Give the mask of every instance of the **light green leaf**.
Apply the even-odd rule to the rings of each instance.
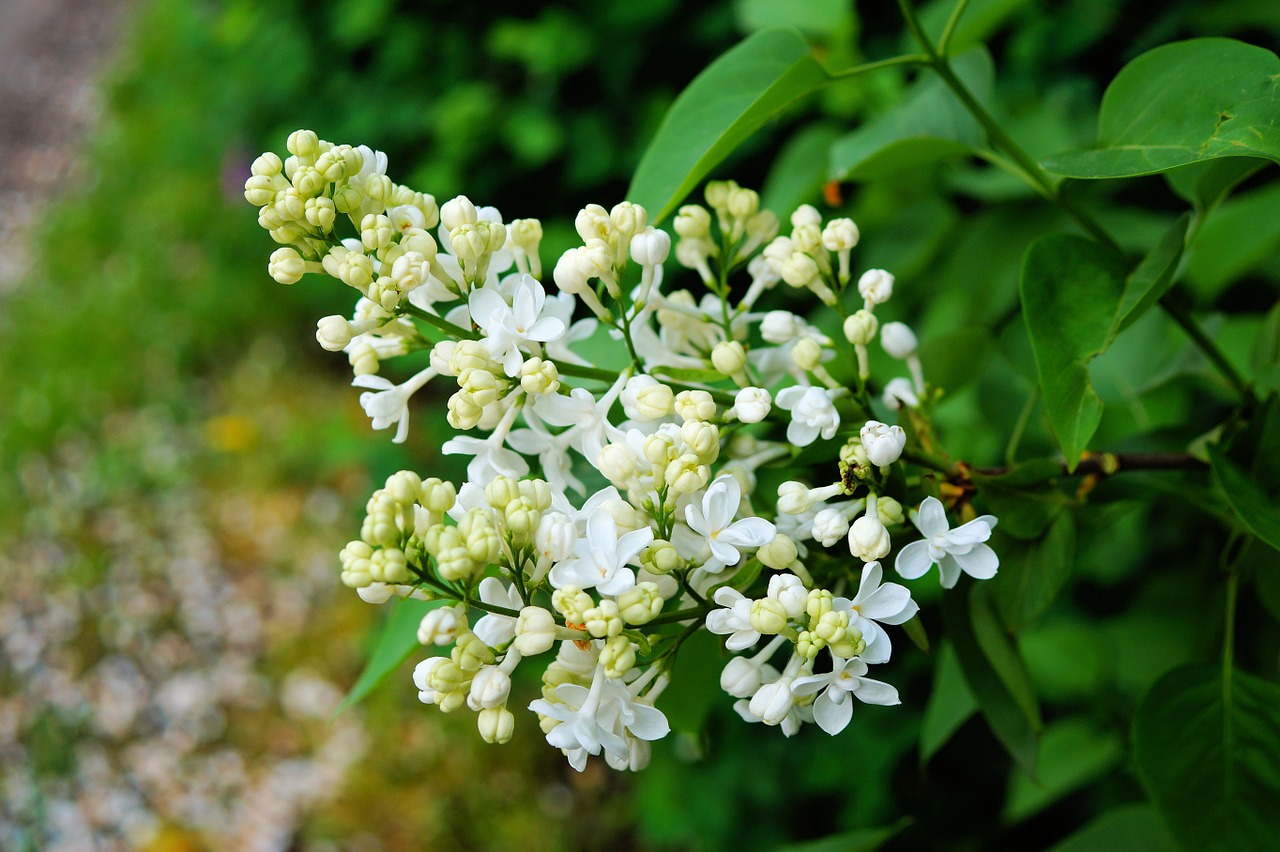
[[[848,26],[853,6],[843,0],[739,0],[735,4],[735,12],[740,28],[747,31],[775,27],[794,27],[804,31],[822,35],[829,35],[840,31]]]
[[[708,173],[752,133],[791,104],[828,83],[827,75],[798,31],[787,29],[759,30],[713,62],[677,98],[642,157],[626,197],[648,209],[651,223],[665,218]]]
[[[1116,314],[1120,319],[1117,331],[1123,331],[1155,304],[1172,287],[1183,252],[1188,227],[1191,220],[1190,214],[1184,214],[1171,225],[1159,241],[1145,256],[1127,278],[1124,295]]]
[[[1002,549],[1000,569],[989,585],[1003,623],[1010,631],[1017,633],[1038,620],[1048,608],[1069,577],[1074,559],[1076,532],[1073,513],[1065,511],[1059,513],[1044,535],[1034,541],[1008,552]]]
[[[1228,505],[1250,531],[1272,547],[1280,551],[1280,436],[1280,395],[1273,394],[1255,415],[1247,429],[1234,438],[1226,451],[1214,444],[1208,447],[1214,480],[1225,495]]]
[[[771,210],[783,220],[801,203],[814,203],[826,181],[828,153],[839,132],[833,125],[817,124],[806,127],[788,141],[775,160],[764,182],[761,194],[761,208]]]
[[[953,648],[948,644],[943,644],[937,656],[933,684],[924,712],[920,737],[920,760],[923,765],[946,744],[955,733],[977,710],[977,704],[965,681]]]
[[[1280,758],[1280,686],[1236,670],[1225,683],[1222,670],[1216,666],[1188,665],[1168,673],[1157,682],[1136,708],[1133,726],[1133,757],[1139,776],[1171,833],[1189,849],[1252,850],[1272,848],[1280,832]]]
[[[447,603],[447,601],[423,601],[409,598],[396,600],[388,604],[391,610],[382,623],[372,651],[361,674],[336,711],[335,716],[362,700],[386,677],[403,663],[415,649],[420,647],[417,638],[417,630],[423,616],[429,610]]]
[[[1029,0],[972,0],[960,18],[951,39],[950,51],[954,54],[984,42],[1003,25],[1010,16],[1028,4]],[[922,25],[936,45],[940,38],[946,23],[956,5],[956,0],[935,0],[919,11]]]
[[[984,137],[982,128],[937,76],[929,73],[915,84],[899,106],[836,141],[831,150],[830,177],[841,180],[861,180],[889,177],[905,171],[923,168],[947,158],[963,155],[982,144]],[[980,101],[988,101],[992,90],[993,68],[990,56],[984,48],[977,48],[955,58],[952,69]]]
[[[1188,251],[1186,277],[1197,292],[1207,295],[1215,295],[1271,256],[1280,244],[1280,183],[1271,183],[1236,196],[1225,202],[1198,232]]]
[[[873,852],[881,847],[911,824],[911,818],[905,818],[889,826],[858,829],[811,841],[780,847],[776,852]]]
[[[1165,181],[1175,193],[1192,204],[1198,215],[1202,218],[1206,216],[1223,201],[1234,187],[1266,165],[1268,161],[1244,157],[1233,157],[1200,162],[1172,170],[1165,174]]]
[[[1016,823],[1028,818],[1078,789],[1118,763],[1125,752],[1121,739],[1114,731],[1101,731],[1086,719],[1069,718],[1047,727],[1041,741],[1037,768],[1038,778],[1034,780],[1021,773],[1011,774],[1003,818],[1008,823]]]
[[[1099,119],[1098,146],[1093,150],[1057,154],[1041,164],[1050,172],[1082,179],[1124,177],[1151,174],[1218,157],[1260,157],[1278,161],[1280,152],[1280,58],[1268,50],[1226,38],[1200,38],[1164,45],[1139,56],[1122,69],[1104,93]]]
[[[1173,852],[1176,848],[1163,827],[1155,810],[1147,804],[1116,807],[1099,816],[1079,831],[1052,848],[1049,852],[1115,852],[1120,849],[1126,852]]]
[[[980,584],[965,583],[943,595],[942,609],[947,635],[955,649],[957,658],[966,681],[993,733],[1021,768],[1029,775],[1034,775],[1039,735],[1042,726],[1036,697],[1027,672],[1016,647],[998,623],[988,595]]]
[[[701,733],[703,725],[713,706],[725,694],[719,688],[719,674],[724,664],[723,654],[718,639],[706,631],[698,631],[680,646],[670,684],[662,695],[661,706],[673,730],[695,734]]]
[[[1069,468],[1073,469],[1101,420],[1102,403],[1090,383],[1087,364],[1108,347],[1117,329],[1117,307],[1125,298],[1127,269],[1123,258],[1100,244],[1074,235],[1046,235],[1031,245],[1024,258],[1020,282],[1023,313],[1032,345],[1046,409]]]

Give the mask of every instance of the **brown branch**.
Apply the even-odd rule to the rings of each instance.
[[[1093,475],[1108,476],[1128,471],[1204,471],[1209,469],[1208,463],[1187,453],[1091,453],[1084,456],[1073,471],[1068,471],[1065,462],[1060,464],[1062,475],[1089,476]],[[972,469],[975,474],[992,477],[1008,474],[1014,468],[1006,467]]]

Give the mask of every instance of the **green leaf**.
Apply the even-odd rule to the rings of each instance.
[[[1086,719],[1069,718],[1047,727],[1041,741],[1037,766],[1038,778],[1034,780],[1021,773],[1011,774],[1003,818],[1008,823],[1017,823],[1030,817],[1083,786],[1117,764],[1125,752],[1121,739],[1114,731],[1101,731]]]
[[[1280,833],[1280,770],[1280,686],[1236,670],[1225,683],[1221,668],[1191,664],[1168,673],[1157,682],[1136,708],[1133,725],[1133,757],[1143,783],[1173,836],[1191,849],[1250,850],[1273,848]]]
[[[1280,476],[1280,395],[1273,394],[1259,410],[1245,430],[1234,438],[1226,451],[1215,445],[1208,446],[1213,476],[1232,510],[1250,531],[1272,547],[1280,551]]]
[[[1268,161],[1244,157],[1232,157],[1201,162],[1178,168],[1164,174],[1166,182],[1175,193],[1192,204],[1198,215],[1203,218],[1213,211],[1226,197],[1234,187],[1266,165]]]
[[[1215,295],[1272,256],[1280,242],[1280,183],[1271,183],[1231,198],[1199,230],[1188,250],[1186,277],[1198,292],[1207,295]]]
[[[1049,852],[1114,852],[1119,849],[1128,852],[1173,852],[1176,848],[1163,827],[1154,809],[1146,804],[1121,806],[1108,811],[1096,818],[1078,832],[1052,848]]]
[[[724,693],[719,688],[719,673],[725,663],[719,642],[715,636],[706,631],[698,631],[682,644],[677,655],[670,685],[663,693],[660,706],[674,730],[695,734],[700,733],[704,723],[712,708]]]
[[[1107,88],[1101,104],[1097,149],[1055,155],[1041,163],[1047,170],[1070,177],[1086,179],[1124,177],[1152,174],[1210,159],[1224,157],[1258,157],[1280,160],[1280,58],[1268,50],[1226,38],[1202,38],[1167,44],[1143,54],[1125,66]]]
[[[1280,301],[1268,313],[1255,338],[1251,358],[1251,365],[1257,391],[1280,391]]]
[[[833,125],[817,124],[805,128],[790,139],[776,158],[764,182],[761,197],[761,208],[771,210],[783,220],[801,203],[812,203],[818,196],[826,180],[828,153],[839,132]]]
[[[417,638],[417,629],[425,612],[448,602],[443,600],[425,601],[407,598],[389,602],[390,611],[380,627],[373,649],[359,677],[335,712],[336,716],[365,698],[381,681],[402,664],[414,650],[420,647]]]
[[[663,376],[676,381],[704,384],[711,384],[724,381],[726,376],[716,370],[662,366],[657,366],[653,368],[654,375]]]
[[[790,29],[767,29],[758,31],[714,61],[677,98],[642,157],[626,197],[648,209],[651,223],[663,220],[708,173],[752,133],[792,103],[827,84],[828,76],[798,32]]]
[[[925,709],[921,727],[920,742],[920,760],[923,765],[946,744],[954,734],[977,710],[977,703],[967,685],[951,644],[943,644],[938,654],[933,683]]]
[[[1070,469],[1074,468],[1101,420],[1102,404],[1091,384],[1086,364],[1107,349],[1117,330],[1117,307],[1126,298],[1126,271],[1124,259],[1115,252],[1086,238],[1070,235],[1046,235],[1031,245],[1024,258],[1020,281],[1023,313],[1033,348],[1037,370],[1050,422]]]
[[[912,823],[911,818],[904,818],[891,825],[872,828],[863,828],[811,841],[779,847],[778,852],[874,852],[900,833]]]
[[[735,5],[735,11],[740,27],[744,30],[756,30],[772,27],[793,27],[809,32],[826,35],[838,32],[847,27],[851,13],[851,6],[843,0],[739,0]]]
[[[923,624],[919,618],[912,618],[903,624],[902,627],[910,640],[923,652],[927,654],[930,652],[930,642],[926,631]]]
[[[954,54],[981,43],[1000,28],[1011,15],[1027,4],[1030,0],[972,0],[960,18],[951,39],[950,51]],[[935,0],[920,11],[921,24],[936,45],[956,4],[956,0]]]
[[[966,582],[943,595],[942,610],[948,637],[952,643],[966,681],[993,733],[1024,772],[1034,776],[1039,733],[1042,727],[1036,697],[1028,674],[1015,645],[998,623],[988,595],[981,585]]]
[[[936,74],[921,77],[898,106],[836,141],[831,149],[830,177],[840,180],[861,180],[889,177],[910,170],[921,169],[945,159],[966,154],[983,143],[984,131]],[[990,56],[984,48],[977,48],[955,58],[952,69],[981,102],[990,101],[994,68]]]
[[[1178,266],[1183,254],[1187,230],[1191,220],[1190,214],[1184,214],[1170,226],[1160,240],[1145,256],[1127,278],[1124,295],[1117,313],[1120,318],[1118,331],[1123,331],[1155,304],[1173,285]]]
[[[1043,536],[1011,553],[1001,550],[1001,564],[997,575],[989,581],[990,589],[1004,625],[1015,634],[1038,620],[1048,608],[1069,577],[1074,558],[1076,531],[1072,512],[1059,513]]]

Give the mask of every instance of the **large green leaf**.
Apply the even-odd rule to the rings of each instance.
[[[1064,511],[1059,513],[1045,533],[1037,540],[1015,547],[1012,552],[1001,551],[1000,571],[990,582],[991,593],[1004,625],[1013,632],[1018,632],[1037,621],[1052,602],[1069,577],[1074,557],[1076,533],[1072,512]]]
[[[1253,373],[1257,392],[1280,391],[1280,302],[1276,303],[1268,313],[1254,340],[1251,356],[1251,366]]]
[[[1117,307],[1126,296],[1126,263],[1117,253],[1089,239],[1072,235],[1048,235],[1031,244],[1024,259],[1019,283],[1023,312],[1033,349],[1037,370],[1050,422],[1069,467],[1073,469],[1101,420],[1102,403],[1090,383],[1087,364],[1108,347],[1117,329]]]
[[[1079,831],[1052,848],[1050,852],[1115,852],[1120,849],[1126,852],[1173,852],[1176,848],[1163,827],[1156,812],[1149,805],[1126,805],[1108,811],[1095,819]]]
[[[1280,685],[1235,670],[1226,682],[1220,667],[1193,665],[1170,671],[1155,684],[1136,709],[1133,726],[1134,762],[1144,785],[1173,835],[1188,849],[1251,850],[1273,848],[1280,833],[1280,716]]]
[[[372,651],[361,674],[336,711],[335,716],[362,700],[384,679],[404,662],[414,650],[420,647],[417,638],[417,629],[423,616],[430,609],[443,605],[447,601],[424,601],[413,599],[398,599],[389,603],[390,612],[382,623]]]
[[[993,733],[1025,773],[1034,776],[1039,733],[1042,726],[1035,692],[1016,646],[1000,625],[986,591],[981,584],[966,582],[943,595],[942,608],[947,635],[955,649],[957,658],[966,681]]]
[[[1188,227],[1191,220],[1190,214],[1184,214],[1175,221],[1127,278],[1124,296],[1117,310],[1118,323],[1117,332],[1124,330],[1149,309],[1171,288],[1182,256]]]
[[[813,203],[818,197],[827,176],[828,151],[840,132],[833,125],[823,123],[806,127],[789,140],[777,156],[764,182],[761,192],[761,206],[774,212],[784,221],[801,203]]]
[[[1280,243],[1280,183],[1273,182],[1235,196],[1225,202],[1198,232],[1188,251],[1186,278],[1198,293],[1214,296],[1272,256]]]
[[[1218,204],[1222,202],[1234,187],[1266,165],[1267,161],[1253,158],[1234,157],[1201,162],[1178,168],[1165,174],[1165,180],[1173,191],[1192,204],[1198,215],[1202,217],[1207,216]]]
[[[1056,155],[1042,162],[1048,171],[1074,178],[1111,178],[1151,174],[1219,157],[1260,157],[1280,161],[1280,58],[1268,50],[1226,38],[1202,38],[1168,44],[1144,53],[1124,67],[1108,87],[1101,103],[1097,149]]]
[[[932,757],[977,710],[977,704],[965,681],[954,651],[949,644],[943,644],[937,656],[933,682],[922,720],[920,738],[920,760],[923,765]]]
[[[1248,428],[1236,437],[1226,451],[1214,444],[1208,447],[1214,479],[1223,492],[1230,507],[1250,531],[1274,548],[1280,551],[1280,395],[1273,394],[1254,417]]]
[[[897,107],[836,141],[831,150],[830,177],[841,180],[859,180],[888,177],[910,170],[916,170],[948,158],[963,155],[982,144],[984,133],[982,128],[939,78],[930,73],[920,79]],[[980,101],[989,101],[992,89],[993,68],[990,56],[984,48],[977,48],[955,58],[953,70]]]
[[[652,223],[663,219],[682,201],[689,191],[748,136],[789,105],[826,84],[829,78],[798,31],[791,29],[766,29],[756,32],[713,62],[678,97],[643,155],[626,197],[648,209]]]
[[[968,5],[957,22],[950,44],[950,52],[955,53],[961,52],[970,47],[984,42],[1006,22],[1008,18],[1028,4],[1029,0],[972,0]],[[936,44],[956,6],[956,0],[935,0],[920,10],[921,25]]]
[[[1125,752],[1119,734],[1109,730],[1101,730],[1082,718],[1070,718],[1048,726],[1041,741],[1037,766],[1038,778],[1034,780],[1021,773],[1013,773],[1010,777],[1009,789],[1003,817],[1007,823],[1019,822],[1037,813],[1078,789],[1118,763]]]

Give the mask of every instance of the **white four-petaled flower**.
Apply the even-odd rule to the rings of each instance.
[[[616,521],[607,509],[599,508],[594,511],[587,520],[585,537],[577,540],[574,546],[574,557],[561,562],[551,569],[549,576],[551,583],[557,588],[573,585],[584,589],[594,587],[603,595],[619,595],[635,585],[634,571],[626,564],[653,540],[653,530],[647,526],[619,535]]]
[[[852,702],[848,700],[851,694],[865,703],[891,706],[901,703],[896,689],[888,684],[866,677],[868,666],[859,658],[844,659],[833,656],[833,669],[827,673],[796,678],[789,686],[794,696],[804,696],[822,692],[813,702],[814,721],[828,734],[835,735],[846,727],[852,717]]]
[[[510,306],[497,290],[486,287],[475,289],[469,294],[468,305],[473,322],[486,333],[485,342],[491,356],[501,363],[507,376],[518,376],[523,361],[520,345],[547,343],[558,339],[566,333],[566,326],[563,320],[555,316],[547,315],[545,290],[537,280],[526,274],[520,277],[515,285]]]
[[[705,538],[710,548],[711,558],[701,567],[709,573],[717,573],[727,566],[737,564],[741,558],[739,547],[760,547],[771,542],[776,535],[776,528],[771,522],[755,517],[733,521],[741,503],[741,486],[735,477],[727,475],[717,478],[706,490],[700,506],[695,503],[688,504],[685,511],[687,524],[692,531]]]
[[[819,437],[831,439],[840,425],[840,417],[834,406],[830,392],[819,387],[795,385],[784,389],[775,396],[775,405],[791,412],[792,418],[787,430],[787,440],[798,447],[808,446]]]
[[[915,579],[923,575],[935,564],[939,565],[941,585],[945,588],[954,587],[962,571],[977,579],[990,579],[998,570],[998,558],[993,549],[984,543],[990,538],[998,519],[991,515],[983,515],[954,529],[950,529],[942,503],[935,498],[927,496],[912,520],[924,537],[923,540],[910,543],[899,552],[895,565],[897,572],[906,579]]]

